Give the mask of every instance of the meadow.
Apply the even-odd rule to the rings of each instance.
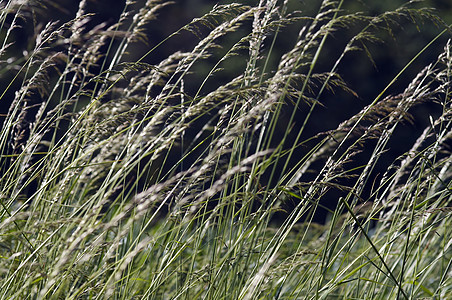
[[[434,11],[413,0],[397,8],[375,14],[358,5],[359,1],[320,0],[303,10],[303,1],[275,0],[221,2],[158,41],[149,35],[150,26],[166,26],[159,13],[177,4],[161,0],[127,1],[115,22],[95,22],[96,16],[87,9],[91,1],[82,0],[70,20],[39,22],[56,5],[53,1],[0,1],[0,156],[0,299],[22,299],[452,299],[452,168],[451,164],[452,114],[451,88],[452,62],[449,27]],[[354,74],[349,58],[359,52],[378,69],[373,50],[386,44],[385,35],[397,43],[402,28],[415,28],[417,36],[436,31],[388,80],[378,82],[379,92],[362,96],[348,82],[367,84],[373,79]],[[167,46],[178,40],[195,42],[182,49]],[[341,109],[349,114],[336,123],[329,121]],[[430,53],[436,53],[428,63],[419,67],[419,59]],[[411,132],[407,140],[398,135],[399,130]],[[28,38],[21,42],[17,32],[26,32]],[[342,36],[341,42],[330,44]]]

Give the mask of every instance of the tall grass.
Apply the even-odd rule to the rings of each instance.
[[[0,90],[3,104],[14,89],[7,115],[2,116],[0,200],[0,299],[389,299],[452,299],[451,166],[452,108],[450,94],[452,63],[450,42],[434,62],[423,68],[401,94],[387,95],[387,89],[405,74],[403,69],[366,107],[328,132],[310,134],[307,129],[324,96],[333,97],[340,90],[355,98],[338,72],[344,58],[353,51],[362,50],[392,23],[409,20],[420,26],[427,20],[439,21],[429,10],[408,6],[376,16],[357,13],[346,14],[342,1],[323,1],[316,15],[310,16],[290,9],[290,1],[263,0],[250,6],[239,4],[216,5],[211,11],[186,25],[157,45],[148,40],[149,51],[139,59],[126,61],[136,44],[146,39],[145,28],[168,2],[149,0],[138,9],[128,0],[117,24],[86,27],[92,16],[86,12],[87,1],[81,1],[75,19],[63,24],[49,22],[38,31],[31,50],[18,56],[10,51],[14,45],[12,33],[20,18],[33,18],[34,1],[2,1],[1,6],[1,75],[9,80]],[[385,173],[376,178],[373,170],[379,166],[396,129],[409,118],[411,110],[420,103],[432,103],[441,109],[406,153],[390,164]],[[317,67],[329,37],[352,26],[357,32],[329,63],[327,72],[319,72]],[[190,52],[176,51],[154,66],[145,61],[172,39],[177,39],[189,31],[198,41]],[[299,35],[293,37],[293,47],[280,57],[274,45],[285,33],[286,26],[299,26]],[[339,191],[325,225],[313,221],[333,190]],[[232,66],[244,66],[237,76],[223,80]],[[357,166],[353,163],[364,150],[365,162]],[[195,73],[209,65],[200,82]],[[290,202],[293,208],[280,215]],[[419,54],[430,50],[427,44]]]

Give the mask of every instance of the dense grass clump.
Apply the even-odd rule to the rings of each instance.
[[[419,71],[407,86],[392,95],[388,92],[415,60],[448,34],[447,27],[429,10],[412,3],[376,16],[345,9],[346,1],[317,1],[318,11],[313,16],[297,10],[291,1],[264,0],[218,5],[157,43],[146,34],[149,27],[159,23],[158,13],[171,3],[157,0],[126,2],[118,21],[93,24],[96,17],[86,10],[90,1],[81,1],[75,17],[67,22],[38,23],[52,5],[52,1],[9,1],[0,2],[0,70],[2,108],[0,143],[0,299],[438,299],[452,299],[451,165],[452,109],[451,93],[452,61],[450,41],[444,43],[438,57]],[[328,130],[316,132],[311,123],[328,99],[359,97],[340,76],[343,61],[358,50],[371,55],[369,47],[387,33],[397,40],[392,27],[411,22],[420,30],[432,22],[443,31],[420,50],[374,99],[363,99],[367,105]],[[423,104],[436,110],[413,143],[395,140],[398,128],[418,123],[412,112]],[[153,64],[153,56],[172,41],[188,36],[195,42],[189,51],[179,49]],[[34,24],[34,33],[20,52],[15,33],[26,24]],[[387,163],[383,159],[394,143],[406,143],[406,152]],[[326,58],[323,53],[335,35],[348,38]],[[281,39],[292,41],[287,50],[276,47]],[[313,222],[320,215],[326,215],[324,222]],[[145,44],[147,53],[136,56]]]

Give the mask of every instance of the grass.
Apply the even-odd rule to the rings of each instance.
[[[451,164],[452,103],[450,96],[452,58],[448,41],[439,56],[422,70],[401,93],[391,94],[387,92],[420,55],[431,50],[431,40],[374,99],[366,99],[368,105],[330,130],[313,134],[309,126],[326,97],[357,97],[338,74],[344,58],[359,50],[366,52],[382,31],[391,32],[391,24],[408,20],[421,27],[428,19],[444,27],[430,11],[409,5],[375,16],[343,10],[344,1],[324,1],[314,17],[291,9],[291,1],[262,1],[252,5],[220,4],[155,45],[146,39],[146,27],[168,3],[150,0],[138,7],[128,1],[117,23],[88,29],[87,1],[81,1],[76,17],[67,23],[50,23],[41,27],[24,55],[14,52],[14,33],[21,20],[33,19],[36,8],[33,1],[3,1],[0,5],[2,103],[8,103],[8,113],[2,116],[0,200],[0,299],[452,299]],[[435,106],[439,113],[430,117],[430,122],[409,149],[388,165],[379,177],[375,173],[394,140],[394,132],[409,121],[417,123],[410,115],[414,108],[425,104]],[[176,51],[155,65],[147,62],[162,46],[190,32],[198,41],[190,51]],[[327,70],[319,73],[318,65],[329,38],[351,28],[356,32],[332,60],[322,61]],[[300,31],[293,38],[293,47],[280,56],[275,45],[294,26]],[[134,61],[127,61],[138,43],[147,43],[149,51]],[[318,214],[329,212],[325,223],[313,222]],[[237,75],[227,69],[243,67]],[[449,34],[445,29],[436,38]]]

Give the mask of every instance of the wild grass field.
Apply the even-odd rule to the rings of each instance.
[[[44,22],[56,1],[10,0],[0,2],[0,105],[4,111],[0,117],[0,299],[452,299],[452,168],[451,164],[452,110],[451,92],[452,60],[449,26],[421,3],[410,1],[398,8],[376,14],[349,8],[361,1],[323,1],[269,0],[220,3],[157,42],[148,34],[149,26],[166,26],[158,13],[177,4],[163,0],[127,1],[116,21],[95,23],[96,18],[87,8],[93,2],[82,0],[70,20]],[[351,69],[349,57],[358,52],[369,56],[367,62],[379,68],[371,50],[384,44],[384,35],[396,42],[404,28],[415,28],[418,36],[433,28],[436,33],[411,56],[371,99],[363,99],[340,73]],[[351,114],[327,130],[314,131],[336,113],[329,108],[332,102]],[[187,39],[195,42],[189,50],[169,48],[172,40]],[[427,53],[439,53],[410,77],[420,57]],[[396,134],[401,127],[418,134],[406,140]],[[429,107],[435,112],[422,115],[427,122],[419,122],[419,107]],[[155,63],[149,62],[163,49],[172,52]],[[346,41],[331,49],[330,42],[342,36]],[[27,38],[20,47],[17,32],[27,32]],[[409,82],[399,91],[392,88],[399,82]],[[395,145],[406,147],[403,153],[394,152]],[[370,83],[356,74],[354,82]]]

